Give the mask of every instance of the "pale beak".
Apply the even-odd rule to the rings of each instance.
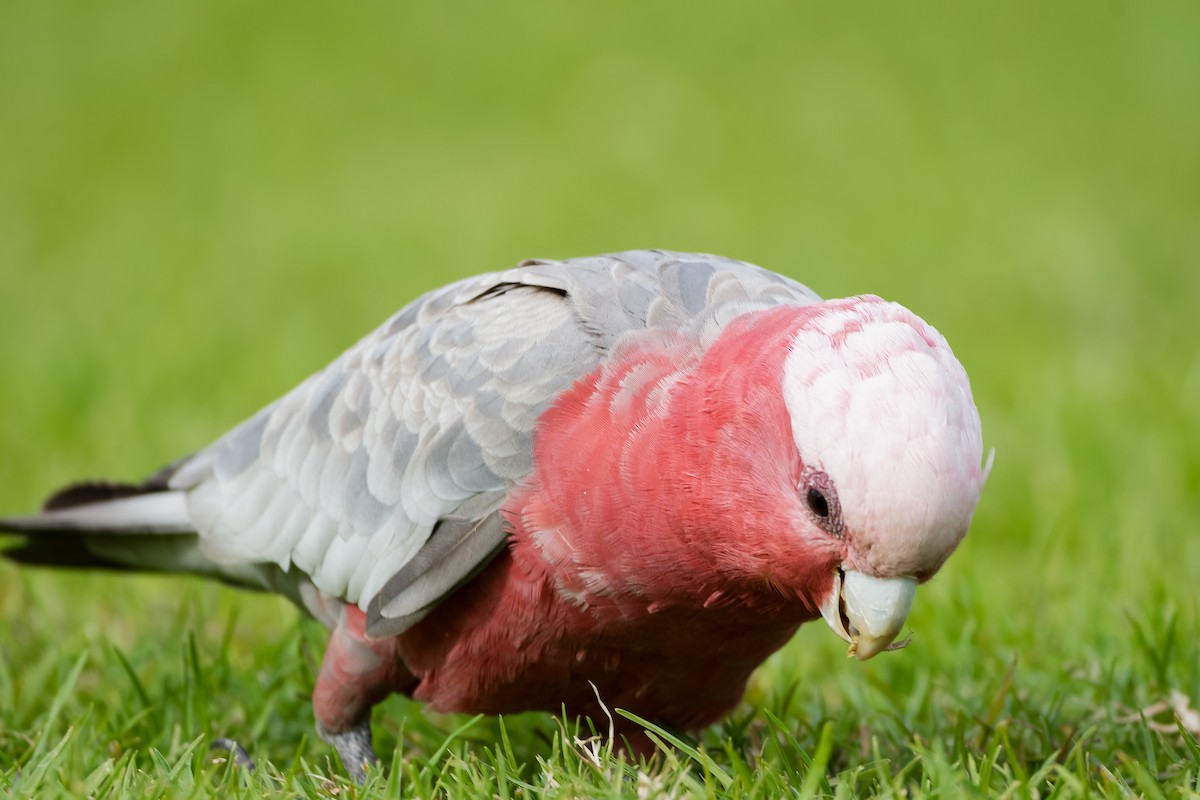
[[[839,569],[835,574],[833,588],[820,607],[821,614],[834,632],[850,643],[848,655],[864,661],[883,651],[899,649],[908,645],[909,639],[892,644],[901,630],[911,607],[918,581],[913,577],[875,578],[856,571]]]

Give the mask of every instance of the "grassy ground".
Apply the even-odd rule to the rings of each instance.
[[[0,512],[25,512],[57,484],[88,475],[133,478],[206,442],[297,382],[422,289],[534,255],[569,256],[651,245],[744,257],[798,277],[829,297],[871,291],[905,303],[944,331],[972,376],[996,466],[967,542],[916,601],[911,649],[857,665],[828,632],[811,625],[758,673],[743,709],[699,741],[638,769],[587,743],[590,734],[543,715],[477,719],[432,716],[396,697],[376,712],[376,735],[389,768],[361,792],[348,786],[313,732],[307,698],[323,644],[321,631],[282,602],[188,581],[21,571],[0,562],[0,790],[17,797],[283,796],[547,797],[1189,796],[1200,793],[1200,323],[1200,48],[1200,6],[1191,3],[840,4],[770,1],[702,8],[682,3],[311,4],[177,3],[74,4],[59,0],[9,0],[0,12]],[[261,765],[252,777],[211,762],[206,743],[218,734],[241,738]]]

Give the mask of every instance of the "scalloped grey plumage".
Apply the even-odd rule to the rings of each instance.
[[[187,508],[206,556],[220,564],[264,562],[304,573],[320,592],[367,608],[371,636],[398,634],[491,559],[506,542],[499,510],[508,491],[532,471],[532,443],[537,417],[574,381],[591,371],[622,338],[658,328],[688,331],[710,342],[734,316],[779,303],[808,304],[820,298],[799,283],[749,264],[715,256],[654,251],[635,251],[566,261],[531,260],[509,270],[469,278],[421,296],[297,388],[177,467],[169,487],[186,492]]]

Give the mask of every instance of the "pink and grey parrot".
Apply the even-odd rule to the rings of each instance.
[[[804,285],[751,264],[708,255],[636,251],[565,261],[536,260],[446,286],[411,303],[317,374],[207,447],[158,471],[141,484],[79,483],[51,496],[40,515],[0,520],[0,527],[26,536],[3,554],[17,562],[187,572],[284,594],[332,631],[312,697],[317,727],[356,778],[373,759],[371,707],[393,691],[408,695],[439,711],[501,713],[538,709],[600,716],[602,703],[675,728],[696,730],[719,719],[739,702],[751,672],[805,622],[822,616],[860,660],[894,647],[919,584],[937,572],[967,531],[985,480],[980,423],[966,374],[942,336],[906,308],[870,295],[823,302]],[[636,752],[651,744],[633,725],[620,731]]]

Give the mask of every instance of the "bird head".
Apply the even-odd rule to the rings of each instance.
[[[870,295],[816,304],[799,317],[799,325],[784,364],[782,390],[801,467],[796,492],[802,508],[799,534],[809,540],[831,540],[840,561],[832,569],[831,586],[819,600],[821,613],[832,629],[850,643],[850,654],[862,660],[904,644],[892,644],[906,620],[917,586],[935,574],[966,534],[992,461],[981,467],[982,441],[980,421],[965,372],[941,334],[905,308]]]

